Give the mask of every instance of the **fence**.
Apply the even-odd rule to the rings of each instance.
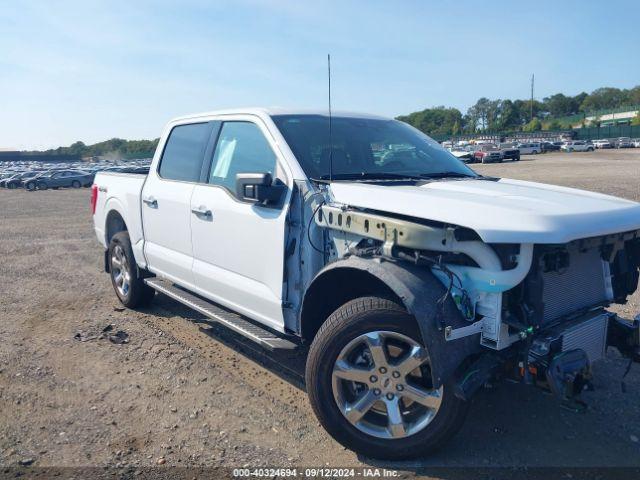
[[[640,125],[618,125],[614,126],[591,127],[575,129],[577,139],[586,140],[590,140],[606,138],[612,138],[625,137],[636,138],[640,137]]]

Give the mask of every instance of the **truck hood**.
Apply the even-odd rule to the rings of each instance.
[[[611,196],[570,188],[509,179],[494,180],[452,180],[436,181],[417,186],[395,186],[350,182],[333,182],[330,187],[335,202],[350,206],[403,215],[457,225],[473,229],[486,243],[519,243],[562,244],[573,240],[640,229],[640,204],[635,202]]]

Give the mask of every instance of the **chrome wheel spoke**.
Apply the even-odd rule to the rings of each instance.
[[[410,351],[408,356],[395,367],[404,377],[428,360],[428,356],[426,350],[420,346],[417,345],[412,347]]]
[[[112,259],[112,266],[114,266],[118,268],[121,268],[122,264],[122,262],[115,256],[113,256]]]
[[[400,406],[399,397],[395,397],[391,400],[385,400],[388,419],[388,428],[393,438],[400,438],[406,436],[406,430]]]
[[[370,390],[368,390],[357,400],[352,404],[346,405],[344,412],[344,414],[349,421],[354,424],[361,420],[364,415],[368,412],[377,400],[377,396]]]
[[[369,384],[372,373],[372,370],[363,369],[349,364],[344,360],[338,360],[335,365],[333,371],[333,375],[339,379]]]
[[[441,392],[439,389],[427,390],[410,385],[406,385],[402,393],[402,396],[418,403],[424,406],[434,410],[439,408],[441,401]]]
[[[387,355],[385,351],[384,338],[377,332],[373,332],[365,335],[364,340],[370,353],[375,367],[387,367],[388,363]]]

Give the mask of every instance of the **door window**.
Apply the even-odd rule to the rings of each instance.
[[[173,128],[167,141],[160,161],[159,176],[165,179],[192,182],[197,182],[200,178],[201,171],[204,152],[209,136],[211,127],[209,123],[197,123],[195,124],[180,125]]]
[[[236,173],[269,173],[273,176],[276,165],[276,157],[267,140],[257,125],[252,122],[227,122],[223,123],[213,157],[208,183],[222,186],[235,193]]]

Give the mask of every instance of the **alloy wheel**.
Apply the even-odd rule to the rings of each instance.
[[[356,428],[364,433],[378,438],[395,439],[407,437],[424,429],[435,417],[441,405],[443,392],[442,387],[435,389],[432,385],[429,358],[426,350],[419,343],[407,336],[396,332],[386,331],[374,331],[360,335],[346,345],[336,359],[332,374],[332,385],[334,398],[339,409],[346,419]]]
[[[126,297],[130,289],[131,281],[131,275],[129,269],[129,264],[124,250],[121,245],[116,245],[113,249],[113,253],[111,259],[111,267],[113,279],[116,287],[121,296]]]

